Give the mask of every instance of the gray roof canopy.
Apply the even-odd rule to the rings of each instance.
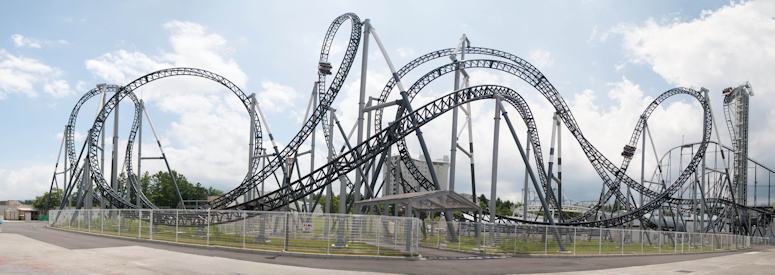
[[[406,193],[402,194],[385,196],[378,198],[356,202],[355,205],[365,206],[369,206],[389,204],[396,204],[404,206],[410,206],[416,210],[429,210],[433,211],[450,210],[476,210],[480,208],[471,201],[459,194],[452,191],[439,190],[437,191],[429,191]]]

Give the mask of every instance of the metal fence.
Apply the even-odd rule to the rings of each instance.
[[[726,251],[750,248],[752,244],[770,244],[768,239],[741,235],[644,230],[612,228],[597,228],[511,224],[500,224],[461,222],[451,222],[449,228],[444,220],[425,224],[421,246],[431,248],[497,255],[516,255],[521,254],[544,255],[615,255],[673,254]]]
[[[153,209],[95,209],[87,210],[50,210],[49,226],[62,229],[158,241],[270,251],[300,253],[393,256],[416,256],[422,234],[419,219],[387,216],[330,214],[287,212]]]

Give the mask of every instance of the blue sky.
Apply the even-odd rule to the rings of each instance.
[[[707,87],[713,90],[750,80],[762,100],[754,104],[752,151],[772,145],[766,137],[770,133],[768,87],[774,87],[761,72],[773,66],[775,57],[764,49],[773,41],[773,5],[760,2],[731,3],[724,1],[438,1],[234,1],[39,1],[10,1],[0,11],[0,139],[0,199],[28,199],[47,189],[57,154],[60,133],[77,98],[100,82],[122,85],[153,70],[171,66],[197,66],[226,76],[248,92],[256,92],[279,143],[287,142],[298,130],[313,80],[321,41],[331,19],[348,11],[370,19],[398,66],[428,51],[454,46],[461,33],[467,34],[473,45],[495,48],[514,53],[537,65],[572,105],[580,109],[576,115],[594,143],[615,161],[639,114],[652,97],[675,86]],[[193,179],[226,190],[235,186],[244,174],[247,142],[247,116],[234,99],[210,84],[195,81],[173,80],[142,91],[174,167]],[[569,149],[569,171],[578,171],[577,184],[570,183],[578,192],[578,200],[589,199],[600,187],[586,161]],[[337,104],[346,125],[354,123],[354,92],[360,71],[355,66]],[[519,198],[521,169],[507,169],[516,160],[514,152],[504,155],[505,182],[498,187],[505,197]],[[683,120],[677,119],[663,126],[661,146],[677,145],[681,135],[696,136],[697,125],[682,127]],[[387,80],[387,70],[376,52],[371,52],[373,79],[369,94],[375,96]],[[522,85],[500,74],[482,73],[473,82]],[[86,133],[96,105],[91,103],[79,121],[79,133]],[[665,106],[665,111],[692,112],[690,100]],[[340,32],[332,59],[338,60],[347,32]],[[491,106],[481,105],[482,120],[491,128]],[[448,152],[448,144],[433,149],[435,159]],[[450,85],[432,88],[432,95],[446,94]],[[539,97],[534,98],[538,114],[546,107]],[[482,190],[489,190],[489,175],[483,174]],[[723,37],[755,48],[749,52]],[[763,154],[751,154],[766,161],[775,159]],[[611,119],[602,123],[588,121],[596,118]],[[128,123],[128,111],[121,116]],[[480,152],[491,150],[486,144]]]

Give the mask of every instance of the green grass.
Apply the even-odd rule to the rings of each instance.
[[[429,235],[420,242],[421,246],[434,248],[491,254],[544,254],[599,255],[618,255],[622,254],[629,255],[650,254],[691,253],[721,251],[730,250],[728,244],[722,249],[714,249],[709,245],[691,245],[687,242],[682,244],[679,239],[676,249],[671,241],[664,240],[661,249],[657,241],[650,244],[644,239],[645,243],[626,241],[624,247],[618,242],[607,240],[600,242],[598,238],[586,239],[577,239],[574,245],[573,239],[563,238],[564,252],[560,251],[560,245],[550,236],[548,242],[531,235],[527,240],[523,237],[500,237],[494,244],[486,239],[490,237],[486,233],[482,233],[479,246],[475,237],[469,236],[459,236],[459,242],[447,241],[444,235]]]

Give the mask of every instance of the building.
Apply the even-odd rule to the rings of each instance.
[[[434,191],[425,189],[419,188],[419,184],[411,175],[403,162],[401,161],[400,156],[391,156],[389,161],[394,165],[398,164],[399,169],[395,169],[394,174],[389,176],[390,170],[387,166],[387,163],[383,169],[383,175],[385,179],[390,179],[390,182],[386,182],[385,188],[383,188],[382,195],[399,194],[404,193],[404,191],[401,187],[399,179],[402,179],[408,184],[418,191]],[[437,176],[441,190],[448,190],[449,164],[449,159],[447,155],[441,160],[436,160],[432,161],[433,167]],[[420,159],[412,159],[412,162],[425,177],[430,180],[431,178],[429,170],[424,158],[420,155]]]
[[[6,201],[0,201],[0,213],[5,220],[37,220],[40,213],[41,212],[30,205],[26,205],[16,200],[8,200]]]

